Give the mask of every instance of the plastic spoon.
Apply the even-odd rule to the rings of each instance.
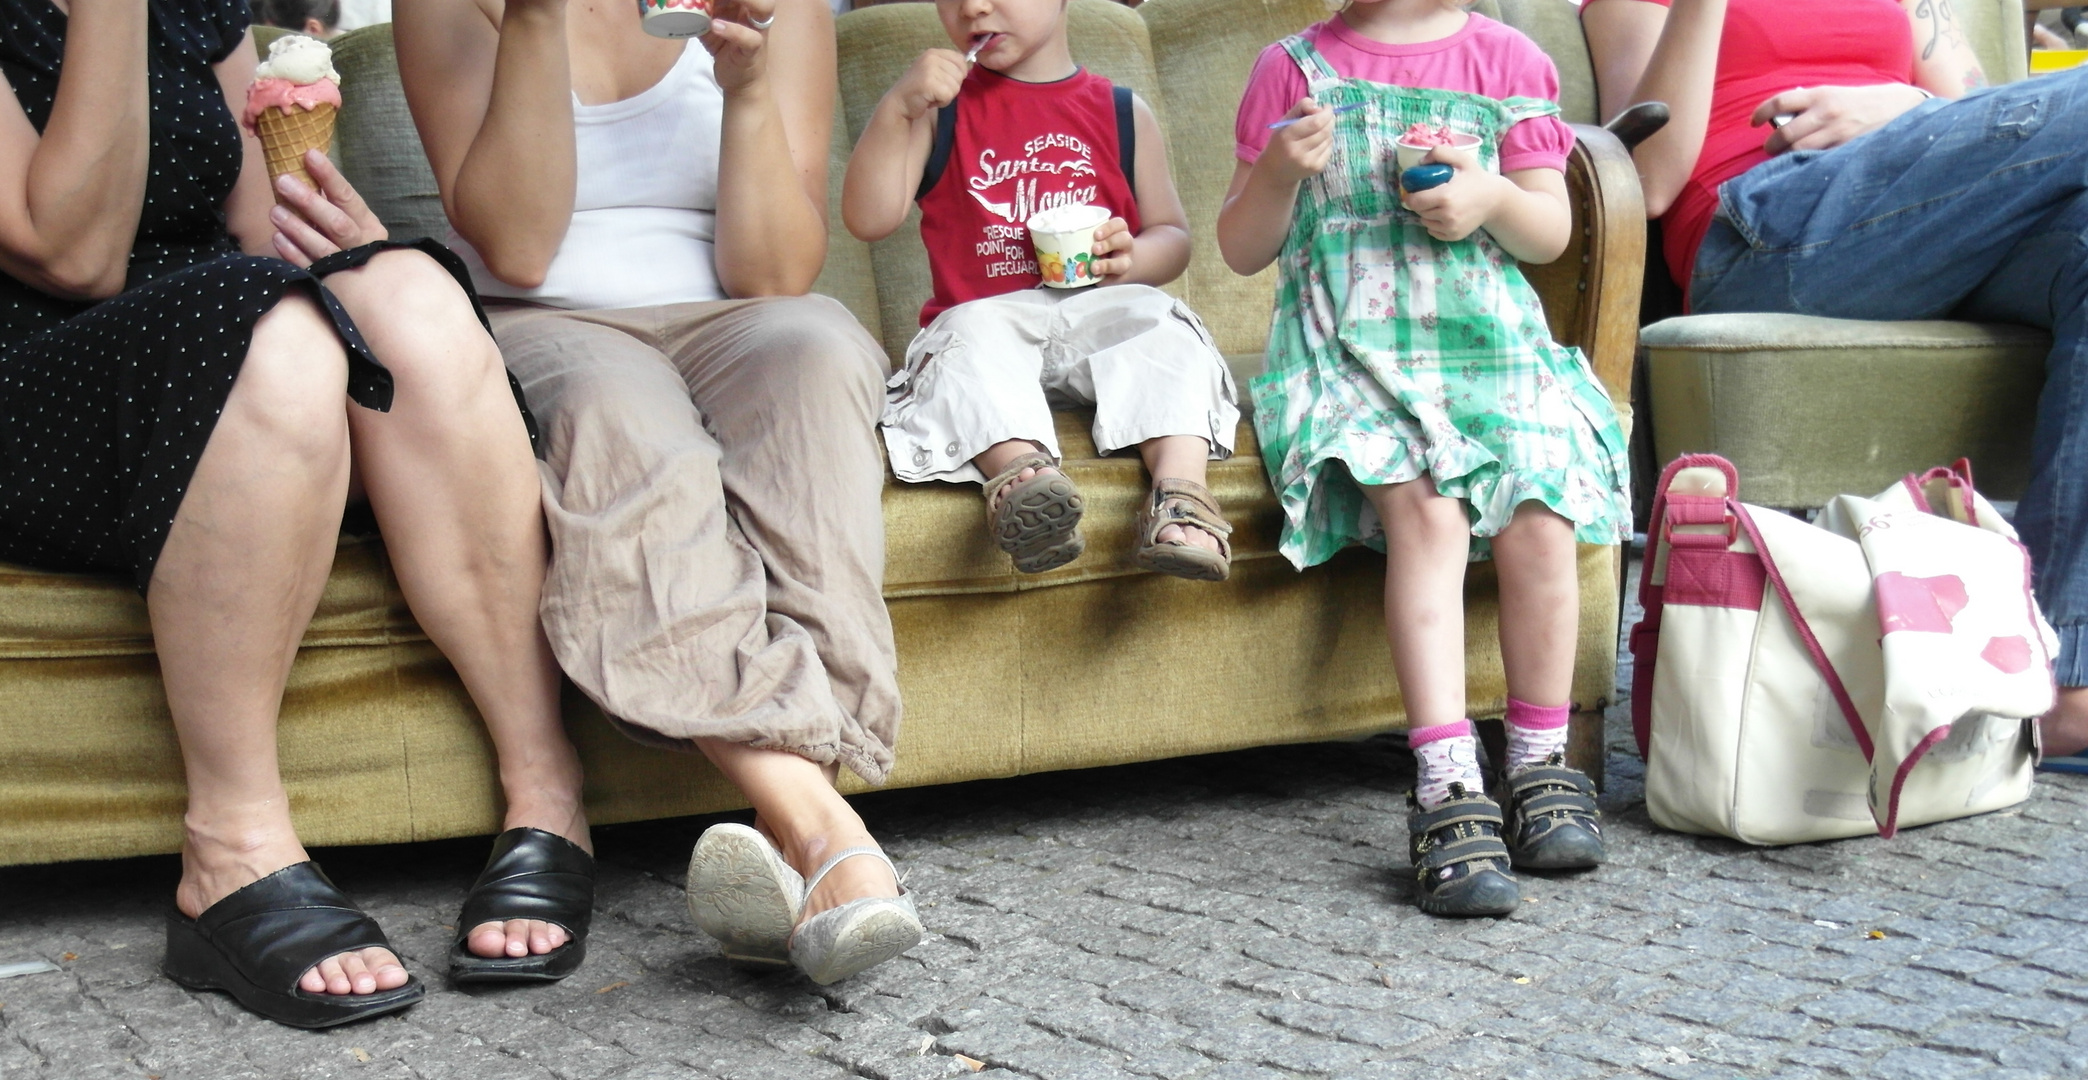
[[[972,45],[964,57],[967,66],[974,63],[977,57],[981,53],[1003,34],[997,33],[990,33]]]

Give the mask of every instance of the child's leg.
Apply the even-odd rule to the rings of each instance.
[[[1463,582],[1471,531],[1463,502],[1439,494],[1428,474],[1408,483],[1364,488],[1383,522],[1387,541],[1386,622],[1395,668],[1407,709],[1418,774],[1407,821],[1417,904],[1426,913],[1456,916],[1499,916],[1513,912],[1520,903],[1519,887],[1511,872],[1500,808],[1487,796],[1469,720],[1465,718]]]
[[[1534,500],[1521,505],[1492,546],[1500,584],[1500,640],[1509,691],[1507,759],[1503,767],[1507,819],[1506,842],[1515,867],[1565,870],[1592,867],[1606,859],[1592,781],[1563,764],[1572,673],[1577,643],[1578,589],[1574,525]]]
[[[1578,626],[1578,583],[1573,523],[1537,501],[1519,505],[1510,523],[1491,543],[1500,589],[1499,638],[1509,695],[1507,771],[1512,773],[1544,762],[1552,753],[1563,753]]]
[[[1186,481],[1202,487],[1206,484],[1210,445],[1208,440],[1192,435],[1170,435],[1150,439],[1140,444],[1140,451],[1156,490],[1163,480],[1174,479]],[[1193,545],[1214,552],[1220,550],[1219,539],[1208,530],[1193,525],[1168,524],[1159,531],[1156,538],[1164,543]]]

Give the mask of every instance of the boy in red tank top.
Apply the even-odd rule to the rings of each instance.
[[[1136,95],[1074,65],[1067,42],[1064,0],[936,0],[941,23],[959,50],[927,50],[883,97],[865,128],[847,167],[841,210],[851,234],[870,242],[892,234],[917,202],[934,288],[901,370],[891,380],[882,427],[894,472],[904,481],[982,481],[991,533],[1023,573],[1061,567],[1082,553],[1082,496],[1060,468],[1052,403],[1094,406],[1093,438],[1101,454],[1137,445],[1154,479],[1141,514],[1137,560],[1149,569],[1201,580],[1223,580],[1229,570],[1229,526],[1204,482],[1207,460],[1230,457],[1239,416],[1232,376],[1206,330],[1185,305],[1155,287],[1179,277],[1190,259],[1186,217],[1168,171],[1166,148],[1151,110]],[[1083,206],[1102,221],[1089,250],[1037,252],[1029,227],[1081,216]]]

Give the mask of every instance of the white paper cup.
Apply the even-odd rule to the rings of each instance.
[[[1093,269],[1093,248],[1097,229],[1111,218],[1111,213],[1105,208],[1082,203],[1039,212],[1027,221],[1038,262],[1043,284],[1049,287],[1071,289],[1096,284],[1101,278]]]
[[[698,37],[708,32],[711,26],[711,0],[637,0],[644,30],[651,36],[674,39]]]
[[[1395,145],[1399,172],[1422,164],[1434,146],[1412,146],[1399,140]],[[1454,134],[1453,148],[1468,151],[1475,151],[1482,142],[1478,136],[1458,132]]]

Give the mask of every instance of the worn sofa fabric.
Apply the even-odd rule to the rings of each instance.
[[[1668,318],[1645,328],[1641,340],[1654,451],[1662,462],[1688,452],[1713,452],[1733,462],[1746,479],[1750,501],[1786,508],[1818,506],[1837,493],[1880,490],[1908,472],[1966,457],[1973,462],[1982,490],[1995,498],[2014,499],[2028,479],[2031,428],[2051,338],[2030,328],[1937,321],[1876,322],[1783,315],[1730,314]],[[2027,77],[2021,0],[1960,0],[1953,7],[1985,70],[1996,83]]]
[[[1020,575],[985,538],[976,486],[891,484],[886,488],[887,590],[907,707],[891,786],[932,784],[1365,734],[1403,723],[1382,633],[1382,557],[1357,549],[1302,575],[1274,553],[1281,518],[1246,424],[1234,459],[1212,465],[1211,485],[1236,527],[1233,579],[1215,586],[1140,572],[1129,554],[1145,473],[1135,457],[1096,458],[1084,415],[1056,417],[1069,469],[1088,496],[1089,553],[1049,575]],[[182,775],[141,600],[121,580],[0,566],[0,864],[175,851],[181,839]],[[490,747],[468,696],[411,619],[375,538],[344,537],[318,614],[291,675],[279,740],[299,831],[311,845],[387,842],[487,833],[499,826],[498,792]],[[1177,289],[1205,317],[1242,379],[1258,371],[1269,318],[1271,279],[1238,279],[1224,268],[1208,231],[1232,168],[1231,126],[1241,84],[1259,48],[1326,15],[1320,0],[1152,0],[1136,12],[1102,0],[1072,0],[1076,57],[1148,98],[1168,131],[1176,177],[1199,235],[1196,261]],[[1627,157],[1577,153],[1572,183],[1583,234],[1561,262],[1532,273],[1557,334],[1588,349],[1614,397],[1628,385],[1635,295],[1638,201]],[[372,106],[345,108],[335,153],[396,233],[441,231],[440,210],[397,91],[388,27],[346,35],[336,65]],[[619,735],[579,693],[567,691],[566,718],[587,766],[589,812],[601,823],[731,809],[744,801],[702,758],[642,747]],[[928,280],[914,233],[865,246],[841,230],[837,212],[820,290],[840,299],[895,353],[911,336]],[[842,98],[830,175],[836,196],[847,150],[878,95],[920,48],[944,42],[927,4],[869,8],[841,19]],[[1618,551],[1585,546],[1578,552],[1583,613],[1573,691],[1577,758],[1600,768],[1600,716],[1615,675]],[[1474,565],[1467,583],[1468,694],[1474,716],[1499,715],[1505,705],[1492,566]],[[1504,18],[1532,17],[1537,32],[1577,33],[1565,0],[1500,0]]]
[[[1721,314],[1664,320],[1642,330],[1657,454],[1662,461],[1710,447],[1742,468],[1751,502],[1780,507],[1817,507],[1838,493],[1881,489],[1909,471],[1967,456],[1974,463],[1982,490],[2011,499],[2027,481],[2032,416],[2051,342],[2048,333],[2024,327],[1943,321],[1881,323],[1794,315]]]

